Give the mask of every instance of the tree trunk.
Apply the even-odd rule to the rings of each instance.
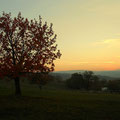
[[[17,96],[21,96],[21,92],[20,83],[19,77],[15,77],[17,78],[14,78],[15,86],[15,95]]]

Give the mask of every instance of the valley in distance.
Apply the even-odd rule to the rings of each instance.
[[[120,79],[120,70],[114,70],[112,71],[93,71],[93,73],[99,77],[99,78],[109,80],[116,80]],[[89,71],[87,70],[70,70],[66,71],[56,71],[49,74],[52,74],[54,76],[60,76],[62,79],[63,80],[69,79],[73,73],[83,73],[85,71]]]

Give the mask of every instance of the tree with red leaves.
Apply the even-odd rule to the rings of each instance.
[[[29,21],[28,19],[21,16],[20,12],[17,17],[11,18],[11,13],[7,14],[8,13],[3,12],[2,16],[0,16],[0,77],[4,77],[7,76],[13,79],[15,83],[15,95],[21,95],[20,82],[20,76],[24,73],[39,73],[48,72],[54,71],[54,66],[55,68],[54,61],[58,58],[60,58],[61,54],[59,50],[57,50],[56,37],[52,28],[53,25],[48,26],[46,22],[43,24],[40,16],[38,21],[34,19]]]

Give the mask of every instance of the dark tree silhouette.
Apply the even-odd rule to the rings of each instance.
[[[28,19],[21,16],[20,12],[17,17],[13,18],[12,18],[10,13],[8,14],[4,12],[3,13],[1,17],[0,15],[0,75],[1,77],[8,76],[15,80],[15,94],[17,95],[21,95],[20,84],[19,78],[23,73],[36,72],[50,72],[54,70],[54,61],[58,58],[60,58],[61,54],[59,50],[57,50],[57,45],[55,44],[56,40],[56,36],[52,28],[53,25],[48,26],[46,22],[43,25],[41,18],[42,17],[39,17],[39,21],[34,20],[30,20],[30,22]]]
[[[91,71],[85,71],[82,73],[76,73],[72,74],[71,78],[70,78],[66,80],[66,84],[68,87],[69,88],[75,89],[88,90],[96,90],[96,91],[101,89],[102,85],[101,86],[101,81],[100,81],[98,76],[94,75],[95,74]]]
[[[120,80],[109,80],[107,86],[109,91],[112,92],[119,92],[120,94]]]
[[[53,79],[53,77],[47,73],[33,73],[29,75],[30,84],[38,84],[39,88],[42,89],[42,86],[46,85],[47,83],[52,81]]]
[[[76,73],[72,74],[71,78],[66,80],[66,84],[69,88],[76,89],[83,89],[84,87],[84,82],[83,75],[80,73]]]
[[[90,81],[92,80],[93,76],[94,73],[91,71],[86,71],[83,73],[83,77],[85,81],[85,83],[86,87],[85,85],[86,90],[89,90],[90,88]]]

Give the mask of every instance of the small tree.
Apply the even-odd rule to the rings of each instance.
[[[84,87],[84,81],[83,77],[81,73],[76,73],[72,74],[71,78],[66,80],[66,84],[69,88],[76,89],[83,89]]]
[[[85,86],[86,90],[89,90],[90,88],[90,83],[94,75],[92,74],[95,74],[91,71],[86,71],[83,73],[83,77],[85,82]]]
[[[41,17],[39,17],[39,21],[34,20],[30,20],[26,19],[20,15],[22,14],[20,12],[17,17],[13,18],[12,18],[10,13],[8,14],[3,12],[2,16],[0,16],[0,75],[1,77],[8,76],[15,80],[15,94],[17,95],[21,95],[20,85],[19,78],[23,73],[36,72],[50,72],[54,70],[54,60],[55,60],[61,56],[61,54],[59,50],[57,52],[57,45],[55,44],[56,40],[56,35],[54,35],[54,33],[52,29],[53,24],[50,24],[50,28],[45,21],[43,25],[42,22]]]
[[[29,75],[30,83],[33,84],[38,84],[39,88],[42,89],[42,86],[46,85],[47,83],[52,81],[53,77],[47,73],[34,73]]]
[[[102,86],[101,82],[102,82],[99,78],[99,77],[95,75],[91,78],[93,79],[90,81],[90,89],[97,91],[101,90]]]

